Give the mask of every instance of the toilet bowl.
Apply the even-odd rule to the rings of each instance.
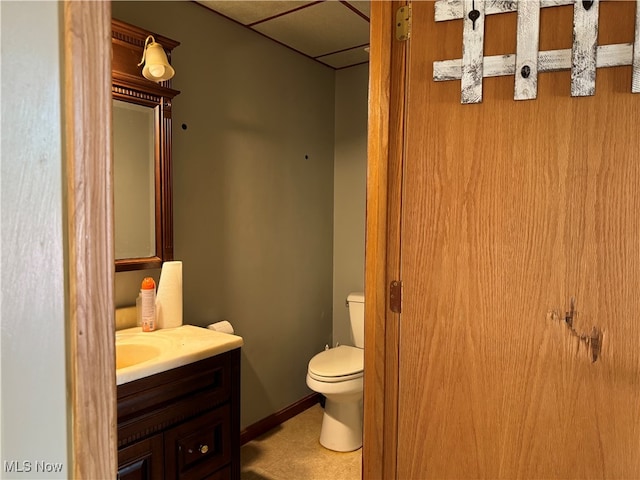
[[[310,360],[306,381],[307,385],[313,390],[325,396],[326,400],[320,436],[320,442],[325,448],[336,451],[344,452],[356,450],[362,446],[363,369],[363,350],[356,347],[342,346],[319,353]]]
[[[321,445],[331,450],[344,452],[356,450],[362,446],[363,387],[364,345],[364,294],[356,292],[348,295],[347,300],[352,338],[355,346],[340,345],[335,348],[326,350],[314,356],[309,362],[306,383],[313,390],[324,395],[326,399],[320,438]]]

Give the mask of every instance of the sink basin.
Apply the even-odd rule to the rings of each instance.
[[[156,346],[139,343],[128,343],[126,344],[116,344],[116,370],[120,369],[148,361],[160,355],[162,351]]]
[[[138,327],[117,331],[115,340],[116,360],[116,383],[119,385],[175,368],[207,358],[239,347],[243,345],[242,337],[190,325],[184,325],[174,328],[161,329],[151,332],[144,332]]]

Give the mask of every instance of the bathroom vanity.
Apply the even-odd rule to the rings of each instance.
[[[118,478],[123,480],[131,478],[142,479],[240,479],[239,443],[240,367],[240,348],[174,369],[117,386],[118,450]]]
[[[132,479],[165,480],[211,479],[240,480],[240,355],[241,337],[186,325],[173,329],[166,329],[143,334],[138,327],[116,333],[117,393],[118,478],[124,480]],[[157,355],[153,356],[148,353],[159,346]]]

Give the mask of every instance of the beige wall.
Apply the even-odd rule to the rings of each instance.
[[[63,213],[63,194],[60,61],[61,41],[61,9],[56,2],[17,2],[1,1],[0,7],[2,56],[0,60],[2,70],[1,93],[2,102],[1,145],[1,242],[2,246],[1,359],[1,418],[0,475],[4,478],[67,478],[67,416],[65,362],[65,291]],[[65,469],[58,473],[37,471],[36,462],[62,463]],[[9,473],[5,462],[14,462]]]
[[[250,425],[311,393],[305,382],[308,360],[332,339],[334,71],[243,28],[191,2],[157,2],[151,3],[113,2],[113,17],[179,40],[182,44],[174,50],[173,63],[177,71],[173,86],[182,92],[173,102],[175,258],[183,261],[185,322],[203,325],[226,318],[245,339],[242,357],[242,427]],[[138,291],[140,274],[117,274],[116,293],[120,304],[130,303]],[[127,291],[132,295],[128,303],[123,297]]]
[[[365,208],[366,194],[367,136],[368,64],[337,71],[335,83],[335,130],[334,185],[334,237],[333,318],[333,342],[353,345],[349,324],[349,317],[345,302],[348,293],[356,291],[364,291]]]

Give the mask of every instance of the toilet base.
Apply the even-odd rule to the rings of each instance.
[[[330,450],[342,452],[353,451],[359,449],[362,445],[362,392],[346,395],[340,395],[338,400],[333,399],[331,395],[326,396],[325,408],[320,437],[320,444]]]

